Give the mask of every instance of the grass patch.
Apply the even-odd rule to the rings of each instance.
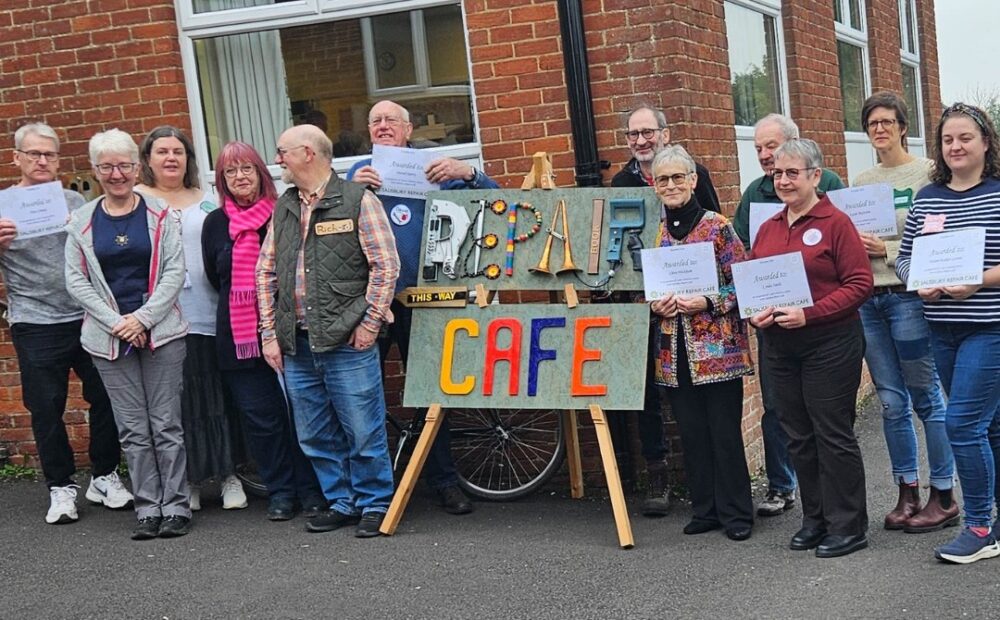
[[[32,468],[21,465],[11,464],[7,464],[0,467],[0,481],[29,480],[34,480],[38,473]]]

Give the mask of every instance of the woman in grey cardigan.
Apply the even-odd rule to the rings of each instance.
[[[133,190],[138,170],[138,146],[126,132],[114,129],[94,135],[89,144],[91,163],[105,194],[74,212],[67,227],[66,266],[67,289],[85,311],[80,344],[90,353],[108,391],[132,482],[138,523],[131,537],[136,540],[185,535],[190,528],[189,490],[185,475],[186,459],[180,413],[181,383],[187,328],[176,301],[184,282],[185,265],[178,224],[167,206],[155,198],[138,194]]]

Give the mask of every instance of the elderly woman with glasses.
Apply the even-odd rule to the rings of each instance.
[[[291,519],[300,508],[308,518],[315,517],[328,508],[311,465],[300,448],[277,373],[263,360],[258,330],[259,312],[255,284],[255,270],[261,243],[266,234],[277,197],[276,189],[265,164],[253,147],[243,142],[230,142],[224,146],[216,161],[216,185],[219,189],[222,205],[205,219],[200,239],[206,277],[220,297],[216,313],[215,352],[223,381],[242,417],[250,451],[269,496],[268,519],[276,522]]]
[[[961,485],[965,527],[955,540],[937,548],[935,554],[941,561],[964,564],[999,556],[998,524],[991,521],[992,502],[1000,503],[996,490],[997,467],[1000,462],[1000,250],[1000,139],[989,116],[981,109],[958,102],[945,110],[938,124],[934,148],[936,165],[929,184],[919,192],[907,219],[895,270],[904,283],[911,277],[911,257],[916,237],[975,227],[986,228],[982,284],[919,288],[924,314],[930,326],[934,356],[947,397],[945,423]]]
[[[769,307],[751,317],[751,325],[765,331],[764,352],[769,383],[774,386],[774,407],[789,438],[789,449],[800,483],[803,514],[802,528],[790,539],[791,550],[816,549],[816,557],[837,557],[868,547],[865,476],[861,453],[853,430],[865,343],[858,309],[872,293],[873,277],[866,250],[851,220],[825,197],[817,195],[823,164],[821,151],[813,140],[792,139],[775,150],[774,185],[786,208],[762,224],[750,254],[753,259],[795,252],[801,253],[813,302],[812,307]]]
[[[671,144],[656,154],[652,167],[655,191],[664,205],[658,246],[669,247],[698,243],[711,243],[715,253],[720,292],[712,296],[685,296],[669,294],[650,303],[651,311],[658,316],[653,348],[656,383],[663,387],[681,434],[687,480],[694,516],[684,529],[684,534],[698,534],[721,528],[732,541],[748,540],[753,522],[753,503],[741,429],[743,390],[742,377],[753,372],[746,328],[738,313],[730,266],[744,258],[744,247],[726,217],[703,208],[693,194],[698,180],[694,161],[682,147]]]
[[[67,289],[85,311],[80,345],[91,354],[108,393],[133,486],[134,504],[139,522],[131,537],[137,540],[188,534],[191,516],[183,430],[181,424],[181,389],[187,327],[176,302],[184,282],[185,264],[179,229],[165,202],[133,190],[139,166],[139,149],[128,133],[113,129],[93,135],[88,146],[93,169],[105,194],[74,211],[67,229],[65,276]]]
[[[911,155],[906,149],[908,123],[907,104],[899,94],[883,91],[868,97],[862,108],[862,125],[879,157],[879,163],[855,177],[853,185],[887,184],[893,187],[898,234],[884,239],[872,234],[860,233],[871,263],[875,287],[873,296],[860,309],[867,344],[865,358],[882,405],[883,428],[890,459],[894,484],[898,486],[898,499],[895,507],[884,518],[885,529],[919,533],[933,531],[959,523],[958,509],[952,498],[954,462],[945,427],[945,403],[933,357],[929,327],[923,315],[922,301],[916,293],[908,292],[894,272],[904,225],[915,194],[929,183],[933,164],[931,160]],[[930,476],[930,494],[927,504],[921,508],[918,475],[919,455],[913,417],[914,411],[924,425]]]

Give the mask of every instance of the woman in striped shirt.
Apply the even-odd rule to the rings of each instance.
[[[948,397],[946,426],[963,492],[965,527],[957,539],[936,549],[935,556],[942,561],[965,564],[1000,555],[1000,547],[995,536],[996,525],[991,523],[992,502],[995,498],[996,464],[1000,462],[1000,425],[993,424],[1000,402],[1000,153],[1000,141],[988,116],[981,109],[958,102],[945,110],[938,125],[936,145],[936,165],[931,184],[920,191],[908,216],[896,266],[901,281],[908,282],[913,241],[917,236],[981,226],[986,229],[983,284],[925,288],[918,291],[924,302],[924,313],[931,328],[936,363]]]

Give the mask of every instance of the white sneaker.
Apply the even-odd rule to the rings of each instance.
[[[106,475],[92,478],[85,495],[86,499],[91,502],[112,509],[119,509],[124,508],[133,502],[133,496],[125,486],[116,472],[112,472]]]
[[[45,518],[46,522],[50,524],[61,524],[70,523],[78,520],[78,515],[76,505],[77,485],[62,487],[54,487],[50,488],[50,507]]]
[[[248,506],[247,499],[242,485],[238,478],[234,475],[229,475],[223,482],[221,495],[223,502],[223,509],[227,510],[234,509],[242,509]]]
[[[189,507],[192,512],[196,512],[201,510],[200,493],[201,489],[200,485],[191,484],[189,483],[190,492]]]

